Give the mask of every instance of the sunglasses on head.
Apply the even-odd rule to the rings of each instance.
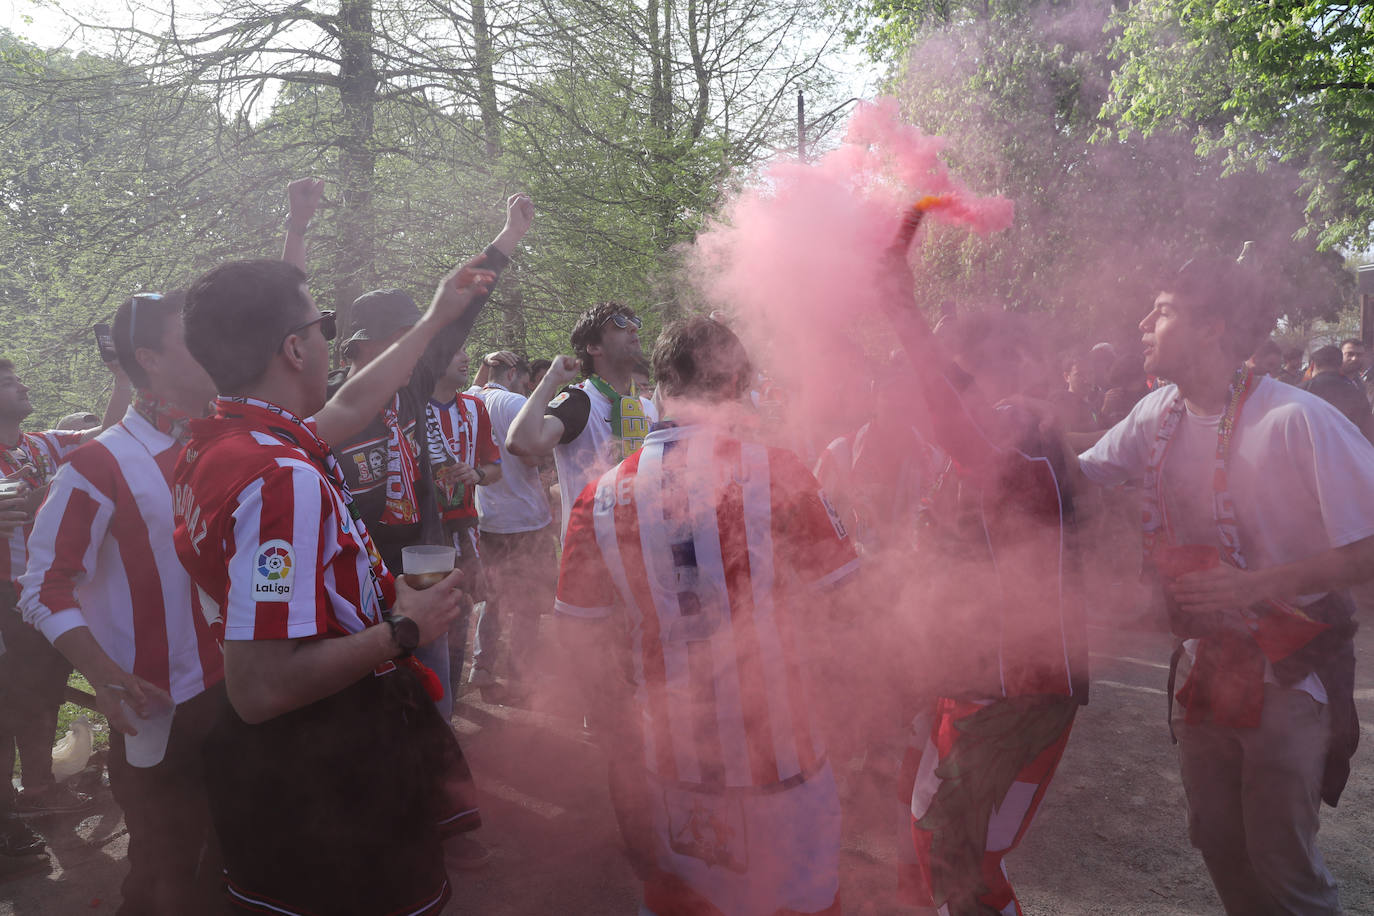
[[[628,316],[617,313],[610,316],[606,321],[613,322],[619,329],[625,329],[632,326],[636,329],[642,329],[643,320],[636,316]]]
[[[323,310],[315,319],[297,326],[288,329],[283,336],[278,347],[279,352],[282,348],[287,338],[293,335],[297,335],[314,325],[318,324],[326,341],[331,341],[335,339],[337,332],[336,313],[332,310]]]
[[[130,299],[130,316],[128,328],[128,333],[130,353],[137,349],[136,338],[136,331],[138,308],[141,302],[146,301],[150,302],[162,300],[162,295],[158,293],[135,294]]]

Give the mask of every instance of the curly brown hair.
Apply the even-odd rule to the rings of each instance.
[[[613,301],[605,301],[589,309],[579,317],[570,334],[570,341],[575,354],[588,374],[593,374],[597,371],[593,359],[587,352],[587,347],[600,343],[604,325],[616,315],[635,317],[635,310],[628,305]]]

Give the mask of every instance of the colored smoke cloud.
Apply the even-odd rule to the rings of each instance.
[[[698,237],[690,262],[693,282],[712,306],[726,310],[755,357],[787,393],[792,404],[807,404],[806,429],[794,429],[807,443],[794,443],[808,452],[861,422],[853,411],[853,389],[841,394],[831,390],[836,379],[859,371],[871,379],[871,358],[860,338],[886,326],[880,319],[882,288],[877,282],[885,255],[911,205],[924,196],[940,194],[942,201],[926,215],[926,224],[942,222],[984,234],[1007,228],[1013,220],[1013,202],[1001,197],[976,195],[951,172],[940,156],[945,143],[901,121],[896,99],[860,104],[851,118],[843,143],[811,164],[789,159],[771,164],[758,183],[726,203],[721,216]]]

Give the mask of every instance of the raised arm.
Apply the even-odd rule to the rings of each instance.
[[[321,438],[332,445],[342,444],[363,428],[381,411],[397,390],[407,385],[421,356],[445,327],[460,319],[475,301],[488,295],[496,278],[494,272],[480,268],[485,255],[478,255],[446,276],[439,285],[429,307],[416,325],[377,358],[349,377],[347,381],[315,416],[317,431]]]
[[[441,330],[430,343],[405,386],[415,404],[423,404],[431,394],[436,383],[457,351],[464,345],[490,294],[481,294],[472,301],[459,317]],[[535,207],[527,194],[515,194],[508,199],[506,221],[502,230],[484,252],[485,259],[480,266],[499,275],[508,263],[518,244],[532,225]]]
[[[508,370],[517,366],[518,358],[512,351],[503,350],[486,354],[483,358],[473,381],[473,385],[479,387],[483,386],[489,382],[493,369],[498,367],[503,370]]]
[[[549,455],[561,440],[565,431],[564,423],[558,417],[545,413],[545,408],[563,386],[576,379],[580,369],[578,359],[561,355],[554,358],[549,369],[521,408],[508,429],[505,446],[510,453],[519,457]]]
[[[85,431],[82,441],[90,441],[103,431],[121,420],[132,401],[133,389],[129,379],[118,362],[106,364],[113,376],[114,382],[109,401],[107,403],[100,427]]]
[[[915,304],[910,269],[905,259],[905,248],[895,247],[888,252],[882,277],[884,308],[909,359],[928,408],[934,441],[962,467],[975,468],[986,466],[1001,452],[983,432],[989,418],[980,415],[987,411],[987,406],[965,397],[951,381],[947,373],[959,371],[941,350],[924,317]]]
[[[306,249],[305,236],[310,223],[317,211],[323,197],[324,179],[303,178],[292,181],[288,186],[288,213],[286,237],[281,259],[306,272]]]

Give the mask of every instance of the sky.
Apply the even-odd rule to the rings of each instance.
[[[99,30],[81,28],[77,21],[97,22],[112,26],[126,26],[132,23],[148,31],[160,31],[165,25],[167,4],[137,0],[56,0],[9,0],[9,4],[0,4],[0,26],[44,48],[63,47],[73,51],[86,50],[98,52],[110,47],[108,35]],[[857,50],[839,47],[827,62],[842,78],[835,98],[873,98],[881,81],[882,70]],[[195,17],[217,5],[205,0],[179,0],[177,7],[183,16]],[[819,117],[829,106],[808,98],[808,105],[818,106],[807,117]]]

